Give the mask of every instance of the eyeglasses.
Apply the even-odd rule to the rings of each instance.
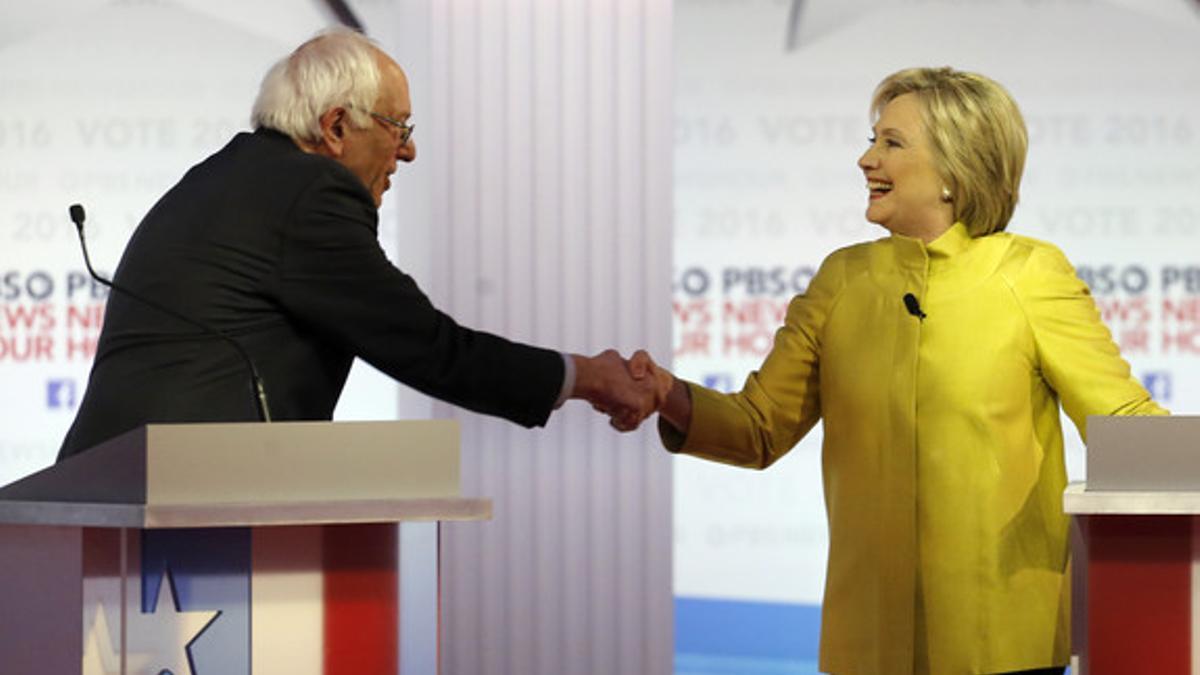
[[[376,112],[368,113],[374,118],[395,128],[399,131],[399,140],[401,145],[406,145],[409,141],[414,130],[415,126]]]

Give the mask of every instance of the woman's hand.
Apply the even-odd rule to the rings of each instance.
[[[653,379],[655,396],[655,407],[661,417],[680,431],[685,433],[690,425],[691,413],[691,399],[687,386],[676,378],[668,371],[657,366],[645,350],[637,350],[627,363],[631,376],[637,381]]]

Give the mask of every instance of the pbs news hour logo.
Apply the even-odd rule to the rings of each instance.
[[[1113,332],[1114,338],[1126,356],[1200,357],[1200,266],[1163,265],[1157,268],[1137,264],[1125,265],[1079,265],[1077,273],[1090,289],[1103,319]]]
[[[772,349],[775,330],[783,324],[790,299],[804,291],[815,272],[815,265],[765,267],[745,266],[717,268],[689,267],[677,272],[673,287],[674,339],[673,352],[677,363],[715,359],[762,359]],[[1164,357],[1175,361],[1200,358],[1200,265],[1118,265],[1101,263],[1080,265],[1076,272],[1089,287],[1104,322],[1108,325],[1123,354],[1135,360],[1139,357]],[[1176,394],[1172,370],[1155,370],[1139,373],[1140,379],[1157,400],[1169,403]],[[706,386],[725,391],[735,390],[743,376],[719,370],[704,373],[699,377]]]
[[[790,299],[805,290],[816,271],[815,267],[802,265],[795,267],[776,266],[772,267],[738,266],[712,270],[701,267],[688,267],[678,274],[673,284],[674,356],[676,360],[691,358],[740,358],[765,356],[772,346],[775,332],[784,321]]]
[[[47,373],[44,383],[45,406],[52,410],[72,410],[78,405],[80,393],[76,378],[51,373],[63,366],[85,366],[92,360],[103,321],[107,289],[96,283],[83,271],[7,270],[0,273],[0,367],[34,368]]]

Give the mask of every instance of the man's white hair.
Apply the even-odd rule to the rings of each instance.
[[[275,64],[265,75],[251,113],[251,125],[277,130],[296,140],[316,142],[321,138],[320,115],[338,106],[348,108],[351,125],[362,129],[371,123],[369,114],[379,97],[381,77],[377,56],[378,47],[368,38],[357,32],[340,27],[323,32],[303,44],[288,56]]]

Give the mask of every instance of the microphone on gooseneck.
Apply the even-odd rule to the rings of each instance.
[[[906,293],[903,297],[903,302],[906,309],[909,314],[916,317],[920,320],[926,319],[926,315],[921,308],[918,299],[911,293]]]
[[[206,333],[220,338],[233,347],[245,363],[250,375],[253,396],[260,421],[271,422],[267,398],[262,380],[258,373],[253,361],[243,347],[233,338],[219,330],[114,283],[110,280],[102,277],[93,269],[84,236],[85,211],[80,204],[74,204],[69,207],[69,215],[76,228],[86,267],[91,277],[103,285],[163,313],[200,329]]]

